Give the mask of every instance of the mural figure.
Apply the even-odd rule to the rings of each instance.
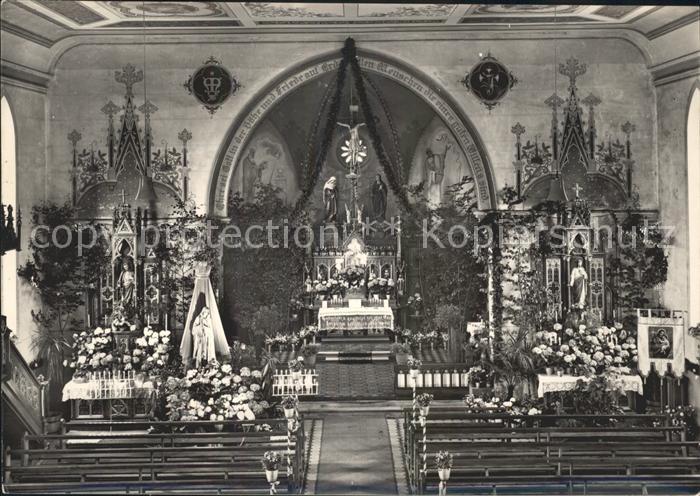
[[[373,214],[376,219],[384,220],[386,215],[387,201],[387,187],[380,174],[376,174],[376,181],[372,184],[371,192],[372,198]]]
[[[333,176],[325,183],[323,191],[324,215],[324,222],[329,223],[337,222],[338,206],[337,183],[336,177]]]
[[[570,278],[570,287],[572,288],[571,295],[571,307],[581,309],[585,308],[587,293],[587,282],[588,276],[583,266],[583,260],[579,258],[576,263],[576,265],[572,270]]]
[[[255,197],[256,189],[258,185],[262,183],[262,174],[267,164],[266,160],[258,165],[255,158],[256,151],[254,147],[250,147],[247,156],[243,159],[244,189],[244,198],[251,199]]]
[[[428,197],[432,204],[439,204],[441,200],[442,188],[442,184],[445,173],[445,158],[452,145],[448,140],[448,135],[444,133],[434,140],[439,143],[444,142],[445,144],[442,153],[435,153],[431,147],[426,149],[425,166],[426,175],[425,179],[427,187]]]

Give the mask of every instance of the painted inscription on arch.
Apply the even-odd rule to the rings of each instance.
[[[287,78],[270,90],[246,117],[237,129],[223,158],[216,181],[214,195],[214,203],[211,207],[213,215],[226,216],[227,198],[234,165],[239,160],[241,151],[255,127],[277,101],[303,84],[325,74],[338,70],[340,59],[336,59],[319,63]],[[360,65],[363,69],[385,76],[411,89],[429,103],[452,131],[466,155],[473,172],[477,187],[480,208],[487,209],[491,207],[491,194],[489,188],[485,164],[471,134],[451,107],[428,85],[401,69],[389,63],[365,57],[358,57]]]

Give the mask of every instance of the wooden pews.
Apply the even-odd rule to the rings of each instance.
[[[4,471],[4,489],[8,492],[42,493],[95,492],[113,493],[140,492],[156,493],[160,492],[256,494],[270,491],[261,462],[262,455],[269,450],[279,451],[283,459],[279,472],[280,487],[291,493],[299,492],[302,486],[305,466],[305,435],[302,421],[295,433],[288,432],[286,419],[266,419],[253,421],[197,422],[122,422],[117,424],[108,422],[70,423],[62,434],[46,436],[24,436],[22,450],[6,451]],[[260,431],[255,427],[268,424],[273,430]],[[221,432],[216,427],[224,425]]]
[[[695,494],[700,488],[700,449],[697,441],[686,441],[683,427],[668,425],[666,417],[661,415],[556,415],[516,416],[499,413],[464,413],[464,408],[432,408],[424,422],[417,414],[414,420],[412,409],[404,410],[404,448],[409,480],[416,493],[437,493],[440,480],[433,462],[438,451],[449,451],[453,456],[454,462],[449,481],[450,493],[479,493],[480,489],[490,494],[530,486],[530,490],[541,491],[543,487],[573,491],[575,486],[589,492],[596,487],[610,492],[633,487],[638,494],[660,487],[661,493]]]

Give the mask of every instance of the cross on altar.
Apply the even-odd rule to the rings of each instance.
[[[575,87],[576,78],[586,73],[587,68],[586,64],[581,64],[576,58],[571,58],[567,60],[566,64],[559,64],[559,73],[568,77],[570,81],[570,88]]]
[[[143,80],[143,71],[141,70],[136,71],[135,67],[131,64],[127,64],[122,71],[115,71],[115,81],[125,84],[126,88],[127,97],[133,97],[132,89],[134,84],[139,82]]]
[[[575,183],[574,189],[577,200],[578,200],[580,191],[584,189],[577,183]]]

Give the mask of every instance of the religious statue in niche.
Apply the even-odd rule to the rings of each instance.
[[[588,276],[583,265],[583,260],[580,258],[576,258],[576,266],[572,269],[570,278],[571,296],[571,308],[583,309],[586,305],[587,289]]]
[[[337,187],[337,181],[335,176],[333,176],[325,183],[323,191],[324,215],[324,221],[327,223],[332,223],[337,221],[338,206]]]
[[[136,281],[134,260],[130,253],[131,249],[128,243],[122,242],[120,254],[114,261],[114,270],[116,285],[116,292],[115,306],[122,308],[128,319],[132,316],[135,304],[135,299]]]
[[[373,212],[374,218],[381,220],[384,220],[386,216],[387,200],[388,189],[380,174],[377,174],[375,181],[372,185],[371,191]]]
[[[192,346],[192,358],[197,368],[211,360],[216,358],[216,351],[210,311],[205,301],[205,295],[200,293],[197,303],[197,308],[195,311],[196,318],[191,322]]]

